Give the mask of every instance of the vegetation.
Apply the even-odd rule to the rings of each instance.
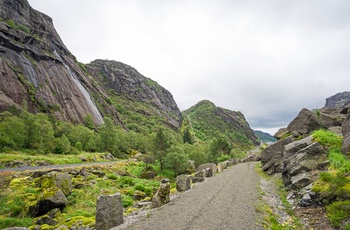
[[[342,226],[343,229],[350,229],[350,225],[347,221],[350,215],[350,205],[349,201],[350,197],[350,179],[349,175],[350,171],[350,161],[348,157],[341,152],[342,141],[342,137],[338,136],[334,133],[326,130],[317,130],[312,134],[315,140],[321,144],[328,152],[328,158],[330,162],[330,166],[328,172],[323,172],[319,174],[319,180],[314,185],[312,189],[315,192],[321,195],[326,206],[327,215],[334,227],[338,227]]]

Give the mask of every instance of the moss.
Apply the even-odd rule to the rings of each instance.
[[[59,226],[64,225],[68,227],[68,229],[71,229],[73,225],[77,225],[88,226],[92,227],[95,223],[95,217],[88,217],[80,216],[77,216],[70,218],[64,221],[58,223],[56,226]]]

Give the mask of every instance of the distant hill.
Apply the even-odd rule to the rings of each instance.
[[[260,131],[261,130],[254,130],[255,135],[258,136],[261,141],[266,142],[276,142],[277,140],[277,139],[268,133]]]
[[[240,112],[232,111],[218,107],[213,103],[207,100],[203,100],[198,103],[187,110],[183,112],[184,125],[190,125],[197,140],[207,141],[217,137],[224,137],[235,146],[240,147],[246,147],[259,144],[259,140],[245,119],[244,115]]]

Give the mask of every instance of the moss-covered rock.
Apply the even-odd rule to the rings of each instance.
[[[41,187],[47,189],[45,188],[50,188],[54,186],[62,190],[66,197],[67,196],[71,193],[73,188],[72,185],[72,180],[70,175],[65,173],[53,172],[51,172],[41,178]]]

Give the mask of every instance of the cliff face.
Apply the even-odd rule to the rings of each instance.
[[[117,108],[123,107],[120,111],[123,117],[123,110],[125,110],[141,116],[157,119],[173,129],[178,130],[182,120],[181,113],[171,93],[156,82],[143,76],[134,68],[120,62],[114,61],[96,60],[85,66],[91,74],[103,87],[112,99]],[[124,117],[129,120],[128,124],[133,121],[129,118],[133,116]],[[139,122],[135,118],[133,122],[143,123],[148,121]]]
[[[332,96],[327,98],[326,101],[325,107],[330,108],[335,108],[333,107],[342,108],[344,107],[350,103],[350,92],[340,92],[342,93],[338,93]]]
[[[240,112],[232,111],[218,107],[210,101],[205,100],[198,103],[194,106],[187,110],[183,112],[190,121],[196,137],[202,140],[210,140],[215,137],[219,135],[224,135],[234,144],[238,146],[241,145],[248,145],[250,144],[259,145],[259,141],[257,137],[254,133],[245,119],[244,115]]]
[[[53,25],[52,19],[48,16],[32,9],[26,0],[0,0],[0,112],[4,111],[13,106],[20,109],[24,108],[33,113],[40,112],[52,113],[57,118],[81,123],[86,115],[91,114],[96,124],[103,123],[102,117],[108,114],[113,116],[118,123],[122,124],[116,111],[106,102],[107,96],[101,88],[90,79],[73,56],[66,47],[60,38]]]

